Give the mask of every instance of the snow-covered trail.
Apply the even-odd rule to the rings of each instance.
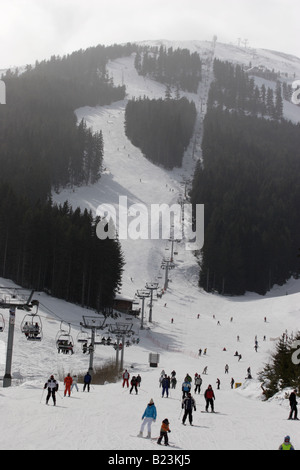
[[[152,428],[152,436],[158,436],[161,422],[165,417],[169,419],[171,428],[170,441],[183,450],[203,449],[207,450],[228,449],[277,449],[285,434],[289,434],[296,449],[300,448],[298,424],[287,420],[289,406],[283,395],[267,403],[262,402],[260,384],[256,381],[257,373],[269,359],[277,338],[287,329],[289,333],[299,330],[300,281],[292,280],[285,286],[275,288],[266,297],[250,294],[236,298],[226,298],[204,292],[198,288],[198,262],[182,241],[176,245],[175,269],[171,271],[169,287],[165,295],[154,303],[152,325],[148,321],[148,307],[146,306],[145,329],[140,330],[140,319],[133,319],[133,326],[141,342],[125,349],[125,364],[131,375],[140,373],[142,381],[137,397],[121,387],[121,382],[100,386],[92,385],[90,393],[74,391],[71,398],[63,398],[63,386],[61,382],[56,409],[51,405],[45,406],[44,384],[50,375],[85,372],[88,366],[88,357],[83,354],[76,340],[82,316],[94,313],[38,292],[44,337],[41,343],[29,344],[19,330],[23,314],[18,312],[16,320],[13,367],[14,386],[0,391],[0,406],[1,424],[0,449],[63,449],[90,450],[94,449],[121,450],[157,450],[155,443],[136,438],[141,424],[141,417],[150,398],[154,399],[158,412],[158,417]],[[102,130],[105,144],[104,172],[99,183],[91,187],[72,188],[53,195],[54,201],[63,203],[67,198],[74,207],[88,208],[95,212],[100,204],[118,205],[120,195],[127,196],[129,205],[136,203],[174,203],[184,192],[183,179],[191,178],[197,158],[201,158],[201,125],[197,130],[199,134],[195,154],[192,145],[187,150],[182,168],[169,171],[153,166],[126,138],[124,131],[125,100],[103,108],[83,108],[77,111],[78,119],[84,118],[95,130]],[[121,240],[126,262],[121,294],[131,297],[149,281],[158,280],[161,288],[165,277],[161,267],[162,258],[171,252],[167,240],[134,240]],[[162,85],[136,75],[132,57],[109,63],[109,69],[118,85],[123,79],[127,87],[128,97],[147,95],[154,98],[164,96],[165,89]],[[203,382],[200,396],[196,395],[197,410],[194,414],[194,427],[181,425],[181,385],[187,372],[193,377],[196,372],[202,374]],[[58,355],[54,341],[62,320],[71,323],[76,353],[72,356]],[[162,398],[158,382],[162,369],[168,374],[175,368],[178,381],[176,390],[171,390],[169,398]],[[216,395],[215,409],[221,414],[205,414],[203,393],[208,384],[212,384]],[[95,366],[115,357],[113,348],[96,346]],[[0,375],[4,374],[7,330],[0,335]],[[149,352],[160,353],[159,368],[150,368],[148,362]],[[200,87],[199,96],[189,96],[199,103],[206,98],[206,87]],[[243,384],[240,388],[231,390],[230,377]],[[252,381],[245,380],[246,372],[250,365],[253,377]],[[197,351],[207,347],[207,356],[199,358]],[[257,335],[259,346],[258,352],[254,352],[254,340]],[[240,362],[234,355],[236,349],[243,356]],[[221,380],[221,390],[216,390],[216,378]],[[229,374],[225,374],[224,367],[229,364]],[[201,373],[206,365],[208,369],[207,375]],[[2,311],[7,324],[8,312]],[[1,279],[2,286],[9,282]]]

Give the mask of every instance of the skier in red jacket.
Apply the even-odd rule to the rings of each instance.
[[[204,396],[206,401],[206,412],[208,412],[209,404],[211,407],[211,412],[214,412],[214,404],[215,396],[211,385],[209,385],[205,392]]]
[[[128,371],[126,369],[125,372],[123,374],[123,389],[125,385],[126,382],[127,385],[127,389],[129,386],[129,381],[130,375]]]
[[[68,392],[68,396],[70,397],[71,393],[71,386],[73,382],[73,380],[69,372],[68,374],[64,380],[65,387],[64,396],[66,396]]]

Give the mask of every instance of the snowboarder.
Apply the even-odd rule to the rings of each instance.
[[[89,393],[90,389],[90,385],[92,377],[91,376],[88,371],[87,373],[84,377],[84,382],[83,393],[87,387]]]
[[[284,438],[284,442],[280,445],[278,450],[295,450],[293,446],[290,441],[290,436],[287,436]]]
[[[137,378],[134,376],[133,376],[131,381],[131,385],[130,394],[132,393],[133,388],[135,388],[136,395],[137,393],[138,395],[137,384],[138,386]]]
[[[182,409],[184,409],[184,415],[182,420],[182,424],[185,425],[185,422],[188,415],[189,418],[189,422],[192,426],[193,418],[192,414],[193,410],[196,411],[196,404],[194,399],[192,398],[191,393],[188,393],[186,398],[183,399],[182,404]]]
[[[129,386],[129,381],[130,375],[128,371],[126,369],[125,372],[124,371],[122,378],[123,376],[123,385],[122,385],[124,389],[125,383],[127,384],[127,389]]]
[[[152,398],[151,397],[150,401],[145,410],[142,417],[143,422],[141,426],[140,433],[139,431],[138,437],[143,437],[143,432],[146,425],[148,430],[147,438],[151,439],[151,428],[152,422],[155,422],[156,420],[157,415],[157,411],[154,403]]]
[[[54,407],[56,404],[56,396],[55,394],[58,390],[58,384],[53,375],[51,375],[51,376],[47,382],[45,383],[44,388],[45,390],[46,388],[48,389],[48,393],[46,399],[46,403],[48,406],[48,402],[50,398],[50,396],[52,396]]]
[[[295,390],[290,394],[289,398],[290,406],[291,409],[290,410],[289,418],[288,419],[290,420],[295,419],[293,420],[298,420],[298,416],[297,418],[298,413],[297,406],[297,402],[296,398],[297,398],[296,394],[296,390]],[[294,414],[294,418],[293,416]]]
[[[165,446],[167,446],[169,445],[168,438],[168,433],[172,432],[171,431],[169,427],[169,423],[168,419],[164,419],[162,422],[161,428],[160,431],[160,436],[157,441],[157,445],[158,443],[160,445],[163,438],[164,438],[164,442]]]
[[[65,387],[64,396],[66,396],[67,392],[70,398],[71,392],[71,386],[73,382],[73,380],[69,372],[68,374],[64,380]]]
[[[206,401],[206,410],[208,413],[209,404],[211,407],[211,411],[214,412],[214,404],[215,396],[211,385],[210,384],[205,392],[204,396]]]

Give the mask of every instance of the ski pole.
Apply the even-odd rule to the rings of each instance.
[[[43,389],[42,395],[40,401],[41,404],[43,397],[45,389]]]

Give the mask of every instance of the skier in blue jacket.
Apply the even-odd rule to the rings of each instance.
[[[143,420],[140,431],[138,435],[138,437],[143,437],[143,432],[146,425],[147,424],[148,431],[147,438],[151,438],[151,427],[153,420],[155,423],[157,415],[157,411],[153,401],[153,399],[151,399],[144,412],[142,419]]]
[[[187,396],[191,389],[191,383],[187,381],[184,381],[182,385],[182,390],[183,394],[182,399],[183,399]]]

